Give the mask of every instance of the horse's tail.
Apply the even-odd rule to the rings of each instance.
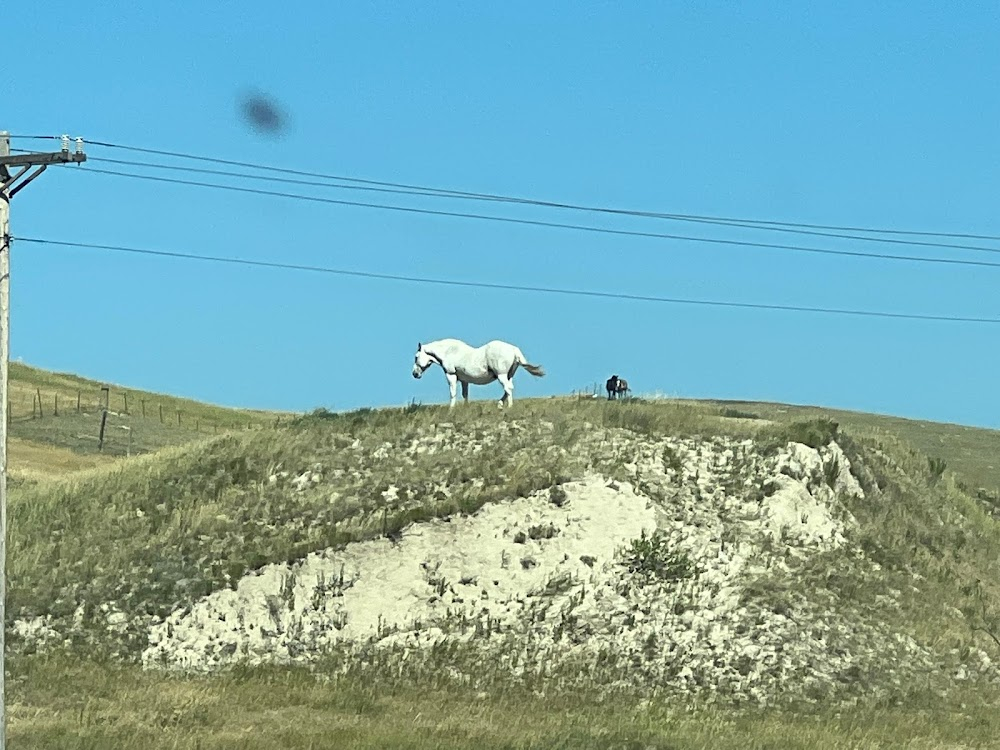
[[[526,359],[522,352],[518,349],[518,363],[525,368],[525,370],[534,376],[539,377],[543,377],[545,374],[544,370],[542,366],[529,363]]]

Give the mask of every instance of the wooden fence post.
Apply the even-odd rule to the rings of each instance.
[[[163,408],[162,404],[158,404],[159,410],[159,418],[161,423],[164,423]]]
[[[177,416],[177,423],[179,427],[181,424],[181,410],[177,408],[176,412]]]
[[[57,416],[59,415],[58,406],[58,394],[54,394],[54,409],[53,416]]]
[[[77,399],[77,405],[76,409],[77,413],[81,413],[81,394],[80,390],[78,390]]]
[[[43,416],[42,399],[39,387],[36,390],[38,405],[39,415],[40,419]]]
[[[141,399],[141,414],[144,419],[146,416],[146,401],[145,399]]]
[[[127,391],[122,393],[124,408],[124,413],[129,415],[128,398]]]
[[[99,439],[99,452],[103,452],[103,446],[107,414],[107,409],[102,410],[102,416],[100,428]]]

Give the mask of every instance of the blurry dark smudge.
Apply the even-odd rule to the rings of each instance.
[[[281,133],[285,129],[286,118],[280,107],[269,97],[263,94],[257,93],[242,96],[240,103],[240,109],[243,119],[257,132],[273,135]]]

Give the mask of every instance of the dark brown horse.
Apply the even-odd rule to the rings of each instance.
[[[629,388],[627,381],[618,377],[617,375],[612,375],[606,382],[606,388],[609,400],[620,397],[622,395],[627,395]]]
[[[618,375],[612,375],[606,382],[606,390],[608,394],[608,400],[614,398],[617,393],[618,381]]]

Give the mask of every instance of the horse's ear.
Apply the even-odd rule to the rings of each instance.
[[[419,352],[422,348],[422,343],[420,342],[418,342],[418,346],[417,349]]]

